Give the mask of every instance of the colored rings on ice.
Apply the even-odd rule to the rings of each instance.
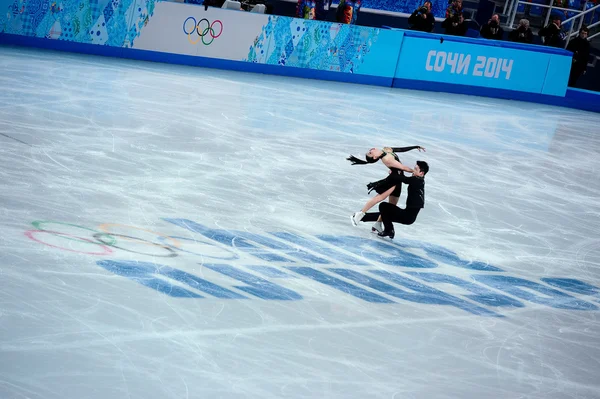
[[[198,237],[188,237],[174,236],[130,225],[115,223],[102,223],[95,228],[91,228],[73,223],[47,220],[36,220],[31,223],[36,229],[24,231],[25,236],[31,240],[49,247],[75,253],[90,255],[102,256],[114,254],[116,249],[139,255],[164,258],[176,257],[183,252],[209,259],[228,260],[238,259],[239,255],[234,251],[225,247],[215,246],[213,242],[209,239]]]

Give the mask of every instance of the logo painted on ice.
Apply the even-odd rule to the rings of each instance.
[[[511,74],[514,60],[491,57],[477,56],[475,66],[470,71],[471,55],[465,54],[431,50],[427,56],[425,68],[427,71],[442,72],[448,67],[450,68],[450,73],[455,74],[472,75],[472,76],[498,79],[501,77],[509,81]]]
[[[216,20],[211,23],[207,18],[203,18],[198,21],[193,17],[189,16],[183,23],[183,31],[187,36],[190,43],[195,45],[201,41],[204,45],[209,45],[223,33],[223,24],[220,20]],[[195,40],[192,39],[193,35],[197,37]],[[215,30],[215,25],[217,26],[217,30]]]
[[[271,232],[268,236],[242,231],[215,230],[187,219],[167,219],[165,221],[205,237],[199,240],[187,237],[167,235],[133,226],[108,223],[100,225],[97,230],[69,223],[45,221],[34,221],[35,230],[26,230],[25,235],[32,240],[58,249],[98,256],[114,255],[118,250],[146,256],[172,258],[181,255],[201,256],[212,261],[202,263],[203,267],[243,283],[226,288],[185,271],[152,262],[113,260],[101,260],[96,263],[107,270],[172,297],[203,298],[202,294],[227,299],[301,300],[302,294],[284,286],[289,279],[304,277],[370,303],[385,304],[407,302],[452,306],[475,315],[501,317],[500,308],[522,308],[528,302],[566,310],[598,310],[596,303],[600,302],[600,288],[573,278],[542,278],[540,282],[504,275],[502,269],[486,263],[465,261],[449,250],[432,244],[400,240],[394,243],[364,239],[359,237],[321,235],[311,238],[285,232]],[[467,280],[451,275],[431,272],[439,263],[475,272]],[[239,265],[241,253],[260,259],[262,265]],[[443,290],[448,284],[461,289],[465,294],[449,294]],[[202,253],[184,248],[191,243],[206,246]],[[87,251],[77,251],[71,241],[93,248]],[[114,230],[124,230],[129,234],[116,234]],[[177,281],[185,286],[175,285],[169,280]]]

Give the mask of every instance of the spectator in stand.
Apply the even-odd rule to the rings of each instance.
[[[553,20],[555,15],[561,19],[561,22],[565,20],[567,17],[567,11],[564,10],[554,9],[550,11],[550,9],[545,9],[546,13],[544,16],[544,19],[548,12],[550,12],[551,13],[550,20]],[[571,8],[569,0],[554,0],[553,6],[567,9]]]
[[[360,10],[361,4],[361,0],[340,0],[336,12],[336,20],[338,23],[349,24],[356,24],[357,17]]]
[[[420,8],[414,11],[408,19],[408,23],[411,25],[411,29],[413,30],[425,32],[432,32],[434,28],[435,21],[435,17],[431,11],[432,7],[432,3],[430,1],[426,1]]]
[[[494,14],[490,19],[487,24],[483,25],[480,30],[481,36],[487,39],[499,40],[503,40],[504,30],[500,26],[500,20],[498,14]]]
[[[553,21],[547,26],[541,29],[538,34],[542,39],[545,45],[555,47],[564,47],[564,41],[565,35],[562,31],[561,24],[561,19],[557,16],[553,16]]]
[[[465,36],[468,29],[467,24],[464,19],[462,12],[454,14],[450,17],[448,17],[442,22],[442,26],[445,30],[445,34],[449,35],[460,36]]]
[[[308,19],[312,19],[312,20],[316,19],[316,0],[298,0],[296,11],[296,18]]]
[[[462,5],[462,0],[454,0],[447,9],[445,19],[442,24],[442,26],[445,30],[445,33],[449,35],[465,36],[468,28],[466,23],[464,20]]]
[[[323,21],[327,20],[327,14],[332,0],[316,0],[316,8],[315,12],[317,21],[318,20],[322,20]]]
[[[204,0],[203,4],[205,8],[206,11],[210,5],[212,7],[220,8],[222,7],[225,1],[226,0]],[[186,1],[186,3],[199,4],[199,0],[195,0],[197,1]]]
[[[585,26],[583,26],[580,31],[578,37],[570,41],[566,50],[573,52],[573,56],[571,70],[568,85],[574,88],[578,79],[578,78],[586,72],[590,51],[590,44],[588,40],[589,29]]]
[[[533,41],[533,33],[529,25],[529,20],[525,19],[521,19],[519,22],[519,26],[515,29],[509,33],[509,40],[514,42],[531,44]]]
[[[462,0],[455,0],[447,7],[445,18],[447,19],[452,17],[456,14],[461,14],[461,16],[463,12],[462,5]]]

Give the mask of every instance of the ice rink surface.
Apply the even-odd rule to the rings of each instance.
[[[0,46],[0,399],[232,398],[600,398],[600,340],[600,114],[518,102],[166,65]],[[421,145],[428,151],[400,153],[403,164],[427,160],[426,205],[412,226],[396,226],[396,238],[391,242],[374,237],[367,223],[352,227],[349,217],[369,199],[365,184],[388,175],[384,164],[353,166],[344,159],[351,154],[361,156],[371,147]]]

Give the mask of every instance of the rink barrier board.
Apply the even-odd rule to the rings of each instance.
[[[91,43],[51,39],[41,37],[0,33],[0,43],[139,60],[259,73],[411,89],[455,93],[524,101],[596,111],[600,111],[599,95],[589,92],[567,89],[571,53],[561,49],[407,31],[342,25],[333,23],[247,13],[175,3],[158,2],[153,14],[142,27],[138,22],[136,35],[128,45],[116,46],[93,44],[97,37],[110,39],[110,32],[93,32]],[[190,26],[204,17],[221,22],[225,28],[221,33],[217,24],[214,32],[217,37],[211,45],[198,44],[198,39],[184,33],[188,19]],[[512,72],[505,70],[506,60],[515,55],[525,59],[511,58]],[[469,62],[456,62],[457,53]],[[326,43],[328,54],[322,50],[321,43]],[[303,30],[305,35],[292,35]],[[479,60],[488,60],[485,66]]]
[[[313,70],[393,78],[403,32],[352,25],[329,23],[287,17],[208,8],[182,4],[158,2],[152,17],[139,31],[139,35],[123,47],[152,51],[277,66],[302,68]]]
[[[145,61],[166,63],[235,71],[293,77],[362,84],[387,87],[391,87],[393,83],[393,77],[387,77],[357,74],[348,74],[330,71],[325,71],[294,67],[283,67],[274,65],[251,63],[240,61],[235,61],[202,57],[181,55],[134,49],[122,49],[125,50],[119,57],[128,59]]]
[[[28,37],[0,34],[0,44],[39,48],[67,52],[153,62],[192,66],[255,73],[332,81],[362,84],[386,87],[392,87],[393,77],[386,77],[356,74],[347,74],[330,71],[323,71],[292,67],[286,67],[210,58],[175,54],[127,48],[112,47]]]

